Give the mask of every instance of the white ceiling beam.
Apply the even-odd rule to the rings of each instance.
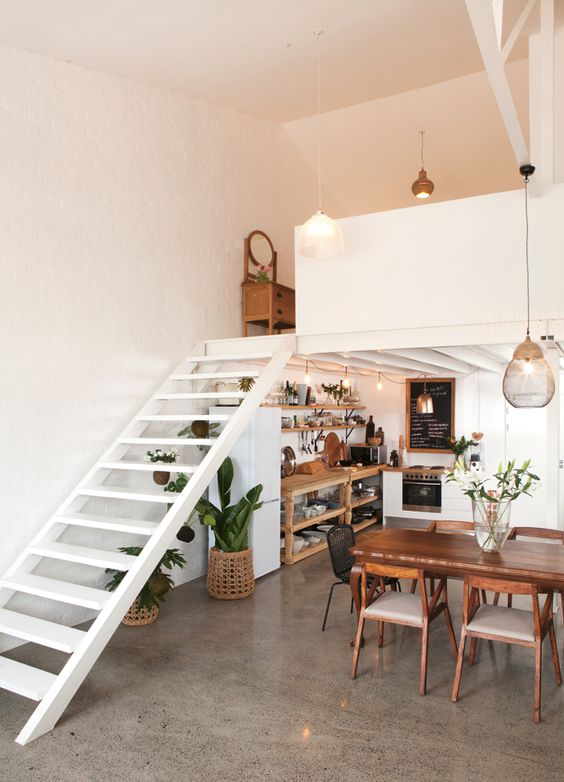
[[[503,12],[504,0],[492,0],[492,9],[493,13],[497,39],[498,47],[501,51],[502,46],[503,26]]]
[[[500,344],[498,345],[485,345],[475,346],[473,349],[501,364],[502,368],[504,369],[511,359],[516,345],[510,345]]]
[[[340,356],[342,362],[350,367],[355,367],[359,369],[367,369],[374,373],[380,372],[402,376],[416,377],[421,373],[414,371],[390,365],[385,362],[376,364],[373,360],[358,358],[359,354],[354,355],[341,353]]]
[[[500,373],[502,369],[502,365],[493,359],[485,356],[468,347],[445,347],[440,349],[442,353],[457,359],[467,362],[475,367],[496,373]]]
[[[420,374],[437,375],[443,370],[436,366],[423,362],[391,355],[390,353],[382,351],[365,351],[358,353],[352,353],[351,356],[373,362],[377,365],[380,363],[405,370],[409,370]],[[380,370],[380,366],[375,366],[376,369]]]
[[[554,0],[540,0],[540,83],[539,87],[540,157],[536,163],[538,170],[536,178],[543,189],[554,184]]]
[[[475,366],[446,356],[441,352],[430,348],[428,349],[414,349],[386,351],[394,355],[418,361],[423,361],[434,366],[459,373],[469,373]]]
[[[501,52],[501,57],[503,62],[506,62],[532,10],[536,4],[538,0],[528,0],[526,5],[508,36],[505,43],[502,47]]]
[[[505,126],[514,154],[519,166],[530,163],[530,157],[528,147],[519,120],[504,67],[503,61],[498,43],[494,11],[492,3],[485,0],[465,0],[467,8],[491,87]]]

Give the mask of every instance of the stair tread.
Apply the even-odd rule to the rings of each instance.
[[[101,610],[111,598],[110,593],[104,590],[26,573],[0,579],[0,588],[23,592],[67,603],[97,610]]]
[[[55,674],[0,656],[0,688],[13,692],[36,701],[40,701],[57,678]]]
[[[139,491],[132,488],[111,486],[106,487],[102,486],[95,486],[93,487],[86,487],[78,489],[76,493],[80,495],[106,498],[127,499],[137,501],[145,501],[169,504],[173,503],[179,495],[162,492],[159,494],[148,491]]]
[[[271,351],[266,353],[249,353],[225,355],[186,356],[186,361],[189,363],[220,363],[230,361],[240,361],[264,359],[271,359],[273,355]]]
[[[36,643],[68,653],[72,653],[87,633],[83,631],[6,609],[0,609],[0,632],[29,642]]]
[[[242,391],[224,391],[222,392],[191,392],[165,393],[157,394],[152,398],[155,400],[182,400],[215,399],[243,399],[247,394]]]
[[[43,556],[100,567],[128,571],[136,561],[137,557],[116,551],[108,551],[87,547],[68,544],[55,541],[48,541],[28,547],[31,554]]]
[[[115,517],[84,513],[75,512],[53,517],[54,521],[58,523],[95,528],[122,531],[134,534],[140,534],[151,535],[157,528],[160,522],[156,521],[139,520],[120,517]]]
[[[184,472],[185,473],[193,473],[197,470],[198,466],[193,464],[167,463],[154,463],[140,462],[116,461],[114,462],[102,462],[97,465],[99,469],[133,470],[142,471],[162,471],[176,473]],[[125,439],[120,441],[124,444],[138,444],[129,441],[136,440],[136,438]],[[188,444],[192,444],[189,440]]]
[[[119,444],[138,445],[153,445],[184,446],[189,445],[196,446],[210,446],[216,441],[208,438],[181,438],[177,437],[173,438],[161,437],[124,437],[119,439]],[[146,469],[155,469],[154,464]],[[192,465],[194,468],[198,465]]]
[[[167,379],[176,381],[183,380],[192,380],[235,379],[246,377],[250,377],[255,378],[259,376],[259,372],[255,371],[227,371],[225,372],[209,372],[180,373],[172,375]]]
[[[224,422],[229,420],[229,416],[222,414],[206,414],[191,413],[187,414],[167,414],[141,415],[137,416],[135,420],[139,421],[156,422],[164,422],[168,421],[173,422],[184,422],[200,420],[215,422]]]

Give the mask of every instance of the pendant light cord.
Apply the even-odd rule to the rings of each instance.
[[[320,46],[320,39],[324,31],[315,29],[313,32],[316,37],[316,145],[317,167],[317,193],[318,211],[322,211],[321,160],[321,138],[320,131],[321,109],[321,69]]]
[[[525,205],[525,224],[526,228],[525,235],[525,248],[526,270],[526,285],[527,307],[527,337],[530,333],[530,281],[529,258],[529,230],[528,207],[528,188],[529,178],[526,174],[524,178],[525,189],[524,187]]]
[[[425,131],[420,131],[421,139],[421,147],[420,151],[421,161],[421,168],[423,171],[424,167],[424,157],[423,153],[424,147],[424,135]]]

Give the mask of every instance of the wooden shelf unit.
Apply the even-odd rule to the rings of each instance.
[[[358,506],[381,500],[381,495],[356,499],[352,498],[353,482],[368,477],[381,474],[383,465],[375,465],[364,468],[334,468],[320,475],[295,475],[281,480],[281,495],[285,500],[285,516],[281,526],[285,536],[285,547],[281,551],[281,560],[283,564],[292,565],[327,548],[326,542],[304,548],[297,554],[293,553],[294,534],[301,530],[318,525],[332,519],[338,518],[340,523],[351,523],[353,509]],[[316,495],[319,490],[336,487],[339,493],[339,509],[328,509],[325,513],[306,519],[301,516],[294,518],[295,500],[296,496],[305,496],[304,502],[308,500],[308,495]],[[375,516],[353,525],[355,532],[377,523],[379,519]]]
[[[309,410],[313,411],[328,410],[361,410],[366,409],[366,405],[351,403],[341,405],[317,403],[312,405],[268,405],[264,404],[263,407],[278,407],[284,410]]]
[[[327,425],[299,427],[282,427],[282,433],[291,432],[297,433],[307,431],[322,431],[325,429],[329,430],[348,429],[365,428],[366,424],[346,424],[344,425],[333,425],[335,426]]]

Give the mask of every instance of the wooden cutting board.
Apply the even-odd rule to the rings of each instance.
[[[328,467],[335,467],[341,456],[341,443],[339,438],[336,433],[332,432],[326,436],[324,449],[324,453],[327,458]]]

